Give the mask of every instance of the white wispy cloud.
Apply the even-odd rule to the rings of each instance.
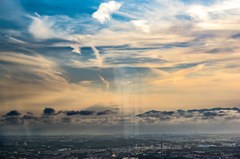
[[[30,17],[33,19],[32,23],[29,27],[29,31],[35,38],[40,39],[46,39],[55,37],[59,37],[57,35],[51,27],[53,26],[53,22],[48,19],[48,17],[34,16],[36,17]]]
[[[92,17],[98,20],[99,22],[104,23],[109,20],[111,19],[111,15],[115,12],[119,10],[121,6],[121,3],[114,1],[110,1],[106,3],[101,3],[97,11],[92,14]]]
[[[79,45],[80,44],[73,44],[69,46],[72,48],[72,52],[75,53],[81,54],[81,49]]]
[[[9,39],[11,42],[21,44],[26,44],[28,43],[24,41],[16,38],[9,35],[4,36]]]
[[[2,52],[0,58],[0,62],[4,62],[11,63],[13,67],[4,67],[0,69],[3,71],[3,75],[1,76],[0,85],[2,91],[0,91],[0,99],[2,99],[0,103],[2,106],[2,111],[8,109],[13,108],[18,108],[22,110],[26,110],[26,108],[31,108],[27,106],[37,106],[32,109],[38,109],[42,106],[49,105],[67,105],[77,109],[79,108],[79,105],[91,105],[97,103],[97,102],[106,103],[115,98],[113,94],[97,87],[93,87],[93,81],[86,80],[75,83],[71,83],[64,73],[64,71],[59,67],[59,63],[51,59],[51,60],[46,57],[39,55],[27,55],[19,53],[11,52]],[[109,88],[109,82],[105,78],[101,76],[101,80],[108,90]],[[90,99],[97,93],[101,94],[101,96],[95,96],[94,101]],[[66,99],[66,94],[70,95]],[[20,106],[24,103],[24,107]],[[82,100],[78,101],[80,97]]]
[[[115,61],[118,64],[129,62],[132,67],[141,67],[158,68],[154,72],[157,76],[144,79],[144,87],[148,87],[149,91],[154,93],[154,100],[151,96],[151,104],[155,99],[155,104],[162,103],[169,105],[174,105],[177,103],[185,104],[184,99],[190,96],[188,102],[198,105],[203,101],[208,104],[217,103],[224,103],[218,99],[237,101],[237,97],[229,97],[237,92],[238,84],[229,81],[239,81],[239,66],[238,62],[240,58],[239,51],[239,39],[234,39],[230,36],[239,33],[236,29],[240,27],[239,23],[240,3],[236,0],[226,0],[216,1],[210,4],[206,5],[198,3],[186,4],[179,0],[157,0],[151,3],[136,3],[129,5],[124,5],[118,4],[118,7],[114,6],[119,2],[113,1],[109,1],[100,5],[98,10],[91,16],[103,23],[111,19],[111,15],[121,7],[121,11],[119,15],[125,17],[124,22],[120,19],[112,19],[96,32],[83,34],[69,32],[67,36],[62,36],[62,38],[72,42],[66,43],[62,46],[73,48],[73,52],[80,53],[82,47],[91,47],[95,57],[87,60],[72,59],[70,65],[73,67],[116,67]],[[44,22],[43,28],[47,25],[46,34],[50,28],[50,34],[47,36],[40,35],[35,37],[45,38],[56,37],[56,33],[61,34],[52,28],[52,22],[47,21],[42,17],[36,16]],[[216,92],[215,96],[209,99],[198,98],[211,91]],[[192,63],[200,63],[192,67],[183,68]],[[104,48],[102,55],[97,48],[101,46]],[[216,88],[216,84],[223,86]],[[148,99],[150,95],[146,97],[146,104]],[[110,7],[111,2],[114,7]],[[159,71],[159,67],[164,69]],[[43,24],[38,22],[40,26]],[[170,69],[169,73],[166,69]],[[179,94],[178,92],[185,92]],[[208,83],[207,87],[205,83]]]
[[[94,61],[92,62],[96,63],[97,66],[102,66],[103,64],[103,60],[98,49],[94,46],[92,45],[91,47],[95,55],[96,59],[90,61]]]
[[[28,30],[30,34],[32,34],[33,37],[38,40],[44,40],[54,38],[64,39],[68,40],[73,39],[74,36],[71,33],[70,28],[72,27],[71,24],[62,26],[60,25],[63,24],[63,23],[72,21],[73,19],[70,18],[70,17],[62,15],[51,16],[45,15],[42,16],[37,13],[35,13],[34,16],[30,15],[26,16],[32,20],[32,23],[29,25]]]
[[[73,53],[81,53],[81,47],[91,47],[97,59],[92,59],[88,61],[81,61],[83,67],[89,61],[88,65],[97,66],[103,66],[104,57],[119,58],[126,58],[130,56],[134,56],[140,60],[151,57],[156,60],[162,57],[166,58],[165,61],[172,61],[172,55],[173,57],[177,54],[174,48],[181,50],[181,54],[187,54],[190,52],[196,52],[196,50],[207,51],[216,47],[223,47],[222,43],[227,41],[230,48],[237,48],[237,42],[233,40],[223,40],[228,38],[239,26],[237,22],[239,19],[239,3],[235,0],[229,0],[217,1],[208,5],[194,3],[192,4],[185,4],[179,0],[168,1],[166,0],[157,0],[151,3],[136,3],[129,5],[122,5],[121,3],[114,1],[109,1],[101,4],[96,12],[91,16],[103,23],[110,19],[112,14],[121,8],[120,15],[131,19],[127,21],[119,19],[115,20],[112,20],[103,28],[92,34],[74,34],[73,32],[69,32],[65,35],[57,29],[55,23],[53,23],[59,19],[48,16],[41,16],[37,14],[33,19],[33,21],[29,28],[30,33],[35,37],[39,39],[58,38],[58,37],[72,42],[59,45],[60,46],[71,47]],[[154,53],[152,52],[142,50],[138,52],[129,49],[125,54],[126,49],[119,50],[114,48],[109,48],[101,55],[95,47],[102,46],[117,46],[119,45],[126,45],[130,48],[147,48],[159,46],[159,48],[156,48]],[[159,67],[159,65],[170,65],[174,63],[151,63],[150,61],[141,63],[131,64],[137,66],[150,66]],[[203,39],[196,41],[192,44],[190,42],[209,34],[209,29],[214,37]],[[186,43],[186,48],[179,48],[180,43]],[[175,64],[185,62],[177,59]],[[194,55],[193,61],[199,60],[199,58],[194,58],[198,55]],[[167,54],[167,52],[174,52],[175,55],[171,54]],[[73,28],[75,26],[69,26],[69,28]],[[161,52],[157,51],[161,48]]]
[[[108,90],[110,85],[108,81],[104,79],[106,78],[102,77],[104,76],[98,75],[100,79],[105,85],[107,90]]]
[[[149,33],[150,31],[150,26],[149,26],[147,21],[145,20],[132,20],[132,22],[136,28],[146,33]]]

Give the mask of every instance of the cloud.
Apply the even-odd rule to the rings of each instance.
[[[75,115],[79,115],[79,111],[66,111],[66,115],[70,116]]]
[[[224,105],[233,106],[239,104],[239,89],[239,82],[232,82],[240,80],[239,71],[239,42],[238,37],[239,31],[235,29],[239,27],[239,0],[232,0],[214,1],[208,4],[184,3],[178,0],[157,0],[150,3],[146,1],[129,1],[127,5],[122,5],[115,19],[105,23],[109,19],[103,18],[105,25],[98,25],[90,15],[80,15],[70,18],[66,15],[60,16],[54,14],[31,17],[32,22],[28,28],[35,39],[25,36],[26,30],[1,29],[3,33],[13,35],[15,39],[0,37],[3,44],[2,50],[16,48],[16,53],[1,52],[1,80],[0,103],[4,110],[19,108],[21,112],[26,108],[40,110],[39,105],[59,105],[60,109],[64,109],[67,105],[76,110],[83,109],[85,105],[89,105],[99,102],[113,102],[117,104],[123,102],[125,106],[140,107],[144,109],[157,109],[160,102],[164,108],[170,107],[176,110],[179,105],[189,105],[183,108]],[[123,77],[117,76],[113,79],[108,76],[112,69],[104,73],[100,72],[106,68],[115,68],[119,66],[128,66],[134,68],[151,68],[148,72],[142,70],[133,75],[130,71],[122,73]],[[94,82],[90,85],[74,82],[70,76],[83,76],[77,73],[73,68],[88,68],[95,70],[94,77],[83,77]],[[103,81],[98,80],[98,74],[102,75],[111,86],[111,93],[105,89],[95,88]],[[121,92],[114,89],[120,84],[126,98],[121,102]],[[75,53],[83,52],[80,56],[69,54],[71,45]],[[91,47],[89,52],[82,51],[85,46]],[[131,73],[135,80],[128,80]],[[50,38],[61,38],[64,40],[54,40]],[[18,50],[24,50],[21,54]],[[133,103],[127,100],[131,98]]]
[[[5,118],[5,124],[10,125],[14,125],[18,126],[23,124],[24,122],[21,117],[12,116],[10,117],[11,116]]]
[[[215,1],[206,5],[203,3],[184,3],[179,0],[170,1],[155,1],[151,3],[139,2],[129,2],[130,4],[122,7],[121,10],[120,18],[110,22],[102,27],[98,27],[94,22],[88,19],[90,17],[82,17],[87,20],[76,23],[77,19],[61,16],[37,16],[32,19],[37,18],[44,23],[43,27],[39,24],[40,28],[49,28],[44,30],[51,30],[48,35],[52,35],[51,37],[58,37],[70,41],[65,43],[59,43],[57,47],[71,47],[75,53],[81,53],[81,47],[90,46],[95,53],[96,59],[82,60],[72,60],[70,64],[80,67],[93,66],[99,66],[103,67],[114,66],[114,61],[121,61],[116,64],[127,63],[137,67],[158,67],[163,64],[171,64],[167,62],[161,63],[154,62],[159,60],[162,52],[166,53],[166,58],[171,59],[171,52],[181,47],[186,47],[186,49],[180,53],[184,55],[190,52],[207,52],[217,47],[221,47],[223,39],[229,38],[229,34],[235,34],[235,28],[239,28],[237,22],[239,9],[238,11],[239,4],[234,0]],[[100,5],[98,10],[93,15],[98,13],[103,7],[109,14],[113,4],[120,3],[115,1],[109,1]],[[228,41],[229,48],[236,48],[236,42],[232,41]],[[136,57],[134,61],[130,62],[126,60],[122,60],[130,57]],[[125,45],[130,47],[124,49],[118,48],[117,45]],[[100,46],[104,48],[100,55],[97,48]],[[146,60],[149,56],[153,56],[152,61]],[[211,38],[200,38],[211,34]],[[86,27],[89,30],[96,30],[93,32],[85,31]],[[153,50],[159,53],[148,53]],[[179,44],[174,45],[170,45],[175,42]],[[104,23],[107,18],[103,18]],[[84,29],[84,33],[81,32],[82,29]],[[212,30],[211,33],[207,30]],[[228,50],[223,51],[228,53]],[[110,15],[106,17],[112,17]],[[107,57],[113,57],[110,59]],[[191,43],[187,42],[194,41]],[[79,25],[81,26],[79,30]]]
[[[81,54],[81,49],[79,45],[77,44],[78,45],[74,44],[72,46],[71,44],[72,52],[76,53]]]
[[[232,38],[235,39],[240,39],[240,33],[232,35]]]
[[[212,119],[216,117],[216,116],[220,116],[219,115],[217,112],[207,111],[203,113],[203,119]]]
[[[101,84],[102,81],[99,80],[98,74],[101,73],[101,70],[98,71],[93,68],[92,67],[93,73],[89,76],[84,77],[83,82],[81,82],[82,80],[76,82],[72,82],[68,73],[75,76],[76,72],[71,67],[71,72],[65,71],[60,67],[59,63],[55,61],[55,59],[44,56],[37,54],[23,54],[15,52],[2,52],[0,58],[0,63],[4,64],[4,67],[1,67],[1,75],[0,86],[2,91],[0,91],[0,102],[2,110],[0,111],[6,111],[10,109],[14,109],[18,108],[21,111],[26,111],[26,108],[31,108],[27,110],[27,111],[43,109],[43,106],[52,105],[60,105],[60,108],[64,110],[66,108],[65,104],[74,109],[83,109],[85,105],[92,105],[96,103],[107,103],[113,101],[117,95],[109,92],[105,91],[105,89],[99,88],[99,84],[95,84],[97,82]],[[100,96],[96,96],[96,92],[102,95]],[[82,77],[81,73],[76,74]],[[90,74],[89,73],[87,68],[86,73]],[[92,78],[86,81],[90,76]]]
[[[67,116],[78,115],[88,116],[89,115],[93,115],[95,112],[91,110],[83,110],[79,111],[67,111],[65,112]]]
[[[115,112],[114,112],[111,110],[104,110],[106,111],[97,112],[98,117],[100,115],[113,115],[117,113]]]
[[[40,68],[50,69],[50,67],[54,67],[54,62],[47,59],[45,57],[38,54],[32,55],[27,55],[22,53],[14,52],[1,52],[0,62],[7,62],[20,65],[29,66],[36,68],[42,69]]]
[[[12,42],[16,44],[24,44],[22,45],[27,44],[25,41],[18,39],[9,35],[4,37],[8,38],[11,42]]]
[[[103,60],[98,49],[94,46],[91,46],[92,49],[96,57],[96,59],[92,60],[91,60],[94,64],[95,62],[97,66],[101,67],[103,64]]]
[[[100,79],[105,85],[107,90],[109,89],[109,82],[106,80],[105,79],[103,76],[99,75],[98,76]]]
[[[120,106],[121,105],[109,104],[111,105],[105,104],[97,103],[99,104],[95,104],[90,106],[85,109],[87,110],[91,110],[97,112],[106,112],[104,111],[109,110],[113,112],[117,112],[115,113],[119,112]]]
[[[132,20],[131,22],[133,23],[135,27],[141,31],[146,32],[144,33],[149,33],[150,31],[150,26],[149,26],[147,21],[145,20]]]
[[[198,109],[185,110],[169,111],[158,111],[154,110],[150,111],[137,115],[139,117],[148,120],[150,119],[156,121],[154,122],[161,121],[201,121],[199,122],[206,120],[223,120],[221,121],[233,119],[238,120],[240,119],[240,113],[239,115],[240,108],[232,107],[234,108],[224,108],[218,107],[218,108]]]
[[[120,129],[116,133],[122,132],[125,133],[128,131],[132,132],[132,125],[135,131],[140,131],[137,133],[144,133],[148,131],[152,133],[161,132],[179,132],[183,129],[181,128],[188,129],[183,132],[194,132],[198,131],[211,132],[211,127],[216,127],[218,132],[221,131],[226,132],[226,127],[230,127],[234,128],[234,131],[239,130],[240,114],[240,108],[236,107],[228,108],[215,107],[217,108],[196,109],[169,111],[159,111],[153,110],[137,115],[125,115],[109,109],[104,109],[100,111],[97,108],[96,111],[86,109],[77,111],[74,110],[70,111],[63,111],[52,116],[44,115],[35,116],[28,113],[23,116],[3,116],[0,119],[0,125],[5,131],[10,131],[15,130],[19,133],[27,131],[32,134],[39,133],[40,130],[46,134],[52,131],[60,132],[64,131],[63,128],[68,130],[68,133],[78,133],[91,131],[93,127],[98,134],[104,129],[105,130],[107,125],[107,132],[114,133],[114,131],[110,128],[116,128]],[[22,128],[20,132],[18,132],[18,128]],[[38,132],[34,132],[37,128]]]
[[[176,0],[169,2],[170,1],[155,1],[151,3],[139,2],[129,2],[130,4],[122,7],[118,18],[103,26],[99,27],[92,21],[85,16],[79,23],[75,23],[77,19],[61,16],[39,16],[33,17],[40,19],[52,31],[49,35],[53,35],[52,37],[64,39],[68,41],[56,44],[54,45],[58,47],[71,47],[74,53],[81,53],[81,48],[86,46],[91,47],[95,55],[95,60],[90,56],[81,55],[85,58],[73,59],[67,64],[76,67],[95,67],[113,67],[117,64],[129,64],[138,67],[160,67],[163,65],[169,65],[174,64],[171,62],[181,63],[183,59],[188,60],[187,58],[181,58],[174,60],[177,55],[176,50],[181,48],[181,57],[184,57],[191,52],[200,53],[206,53],[214,51],[217,47],[222,53],[231,52],[236,52],[238,47],[236,41],[227,40],[230,50],[221,48],[224,39],[230,38],[236,32],[234,28],[238,28],[238,24],[236,24],[239,4],[235,0],[225,1],[215,1],[206,5],[202,3],[183,3],[182,1]],[[101,5],[106,6],[111,3],[119,3],[115,1],[109,1],[100,5],[98,11],[93,14],[98,13]],[[129,46],[124,49],[117,46]],[[94,32],[86,31],[86,27],[89,30],[95,30]],[[130,56],[134,60],[127,60]],[[199,58],[194,58],[190,60],[199,60]],[[85,32],[78,31],[83,29]],[[105,17],[103,22],[107,21]],[[161,60],[165,62],[156,62]],[[208,32],[209,28],[212,32]],[[230,14],[233,18],[230,19]],[[231,28],[226,30],[225,28]],[[79,30],[79,25],[81,26]]]
[[[46,115],[55,115],[56,113],[55,109],[51,108],[46,108],[43,110],[43,114]]]
[[[37,121],[39,118],[32,115],[27,115],[29,114],[25,115],[21,118],[24,120],[33,120]]]
[[[38,16],[36,17],[32,17],[33,21],[32,23],[29,27],[29,32],[37,39],[45,39],[58,37],[58,36],[54,31],[52,28],[54,24],[52,21],[50,21],[48,17],[44,17]]]
[[[81,110],[83,111],[79,111],[79,115],[90,115],[94,114],[94,111],[88,110]]]
[[[22,114],[20,113],[19,112],[15,110],[12,110],[5,115],[6,117],[9,116],[20,116]]]
[[[114,1],[110,1],[106,3],[101,3],[97,11],[92,14],[92,17],[98,20],[99,22],[104,23],[109,20],[111,19],[111,15],[115,12],[119,10],[121,6],[121,3]]]
[[[54,62],[47,59],[47,58],[40,55],[27,55],[19,53],[11,52],[2,52],[0,58],[0,62],[5,62],[12,66],[10,67],[4,67],[0,70],[3,72],[3,76],[1,77],[0,84],[2,90],[4,90],[0,92],[1,103],[4,109],[10,106],[5,106],[7,100],[12,103],[9,105],[18,105],[24,102],[24,105],[28,105],[30,103],[35,103],[39,100],[41,102],[45,101],[48,99],[43,100],[39,99],[46,96],[42,94],[49,92],[55,92],[57,84],[60,88],[64,88],[67,81],[65,80],[63,76],[59,71],[57,66]],[[22,102],[16,102],[21,101]]]

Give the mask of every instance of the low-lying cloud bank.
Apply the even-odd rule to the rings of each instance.
[[[62,124],[66,123],[71,124],[81,124],[83,125],[88,124],[93,125],[97,124],[104,125],[117,125],[122,123],[129,124],[157,124],[165,122],[166,123],[171,123],[173,124],[191,122],[202,123],[210,121],[222,122],[235,121],[235,122],[240,120],[240,108],[235,107],[231,108],[221,108],[197,109],[187,110],[165,111],[160,111],[152,110],[141,114],[135,115],[122,115],[119,110],[115,108],[114,109],[108,108],[101,109],[95,110],[91,109],[81,110],[64,110],[57,111],[52,108],[46,107],[42,112],[42,114],[38,116],[30,112],[23,114],[16,110],[12,110],[1,116],[0,123],[1,126],[5,126],[9,125],[13,126],[26,125],[33,125],[37,126],[36,124],[42,125],[55,124]]]
[[[219,108],[202,109],[182,110],[181,109],[176,111],[157,111],[153,110],[146,112],[142,114],[136,115],[139,117],[145,119],[158,119],[162,121],[179,120],[190,120],[194,121],[207,120],[214,120],[218,119],[223,120],[232,120],[236,119],[236,120],[240,119],[240,108],[235,107],[231,108],[225,108],[217,107]]]

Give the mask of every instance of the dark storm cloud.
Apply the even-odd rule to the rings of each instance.
[[[46,108],[43,110],[43,114],[46,115],[56,115],[56,111],[52,108]]]
[[[74,115],[78,115],[79,113],[79,111],[66,111],[66,113],[65,111],[66,115],[70,116]]]
[[[95,111],[89,110],[82,110],[80,111],[67,111],[65,112],[67,116],[78,115],[86,115],[84,116],[92,115],[96,112]]]
[[[24,120],[38,120],[38,117],[36,117],[32,115],[25,115],[21,118]]]
[[[0,125],[32,125],[43,125],[48,126],[48,124],[60,124],[71,123],[69,124],[79,123],[86,124],[90,122],[91,123],[97,123],[104,124],[118,122],[116,119],[112,119],[117,115],[118,108],[116,108],[116,105],[107,106],[105,105],[92,105],[88,109],[76,111],[74,110],[59,111],[54,109],[50,107],[47,107],[43,109],[43,114],[41,115],[35,116],[32,112],[27,112],[22,116],[21,117],[19,112],[15,110],[9,112],[0,119]],[[106,117],[110,117],[107,120]]]
[[[20,116],[22,114],[20,113],[19,112],[15,110],[12,110],[7,113],[5,114],[7,115],[3,115],[6,117],[11,116]]]
[[[13,110],[9,112],[5,115],[1,117],[3,117],[1,120],[0,126],[1,125],[20,125],[30,122],[37,122],[41,121],[41,117],[34,116],[33,113],[29,112],[28,111],[25,115],[21,116],[21,112],[20,114],[17,110]]]
[[[96,112],[89,110],[81,110],[83,111],[79,111],[79,115],[92,115]]]
[[[98,112],[97,113],[98,116],[103,115],[117,114],[115,113],[117,112],[114,112],[111,110],[107,110]]]

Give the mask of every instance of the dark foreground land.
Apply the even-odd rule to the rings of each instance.
[[[37,158],[46,159],[64,158],[73,159],[127,159],[236,159],[240,158],[240,136],[236,135],[152,135],[130,136],[124,136],[118,135],[120,136],[0,136],[0,159],[22,158],[31,159]]]

